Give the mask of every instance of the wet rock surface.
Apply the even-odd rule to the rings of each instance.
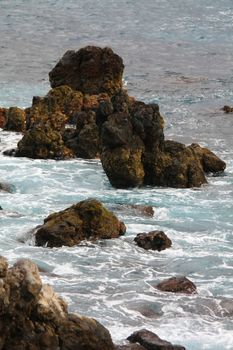
[[[0,345],[2,350],[14,350],[18,349],[23,350],[31,349],[36,350],[66,350],[77,349],[84,350],[88,349],[93,350],[113,350],[114,348],[109,332],[100,324],[96,320],[75,314],[68,314],[66,304],[53,290],[49,285],[43,285],[40,278],[38,268],[33,262],[27,259],[22,259],[18,261],[9,269],[6,258],[0,257]]]
[[[174,345],[171,343],[160,338],[154,333],[148,330],[144,329],[135,332],[126,339],[133,343],[138,343],[148,350],[184,350],[186,349],[182,346],[178,345]]]
[[[80,202],[60,212],[52,214],[45,219],[43,225],[37,230],[35,235],[36,245],[40,246],[57,247],[64,245],[71,246],[78,244],[83,240],[89,240],[94,241],[98,239],[105,239],[116,238],[125,233],[126,229],[124,223],[118,220],[116,216],[106,209],[99,201],[93,199],[89,199]]]
[[[53,88],[62,85],[67,85],[71,87],[75,90],[79,90],[83,93],[92,95],[102,93],[106,93],[112,95],[122,88],[122,78],[124,66],[121,57],[116,54],[109,48],[103,48],[92,46],[87,46],[76,52],[71,50],[66,52],[61,59],[49,74],[50,83]]]
[[[165,292],[180,293],[191,294],[195,294],[197,293],[195,284],[184,276],[180,276],[178,277],[173,277],[163,281],[159,283],[156,287],[158,289]]]
[[[209,150],[208,148],[202,147],[198,144],[194,143],[189,146],[194,152],[200,161],[201,164],[205,173],[221,173],[225,170],[226,166],[226,163]]]
[[[172,246],[172,242],[163,231],[150,231],[152,232],[144,233],[139,233],[134,239],[138,246],[145,249],[146,250],[155,250],[159,251],[164,250]]]

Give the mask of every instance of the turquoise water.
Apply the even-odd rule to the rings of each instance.
[[[0,192],[0,203],[4,210],[0,212],[0,253],[13,262],[20,257],[29,257],[48,273],[42,273],[43,282],[49,283],[68,301],[70,311],[74,311],[96,318],[110,330],[114,341],[121,342],[133,331],[145,327],[172,342],[182,344],[189,350],[233,350],[233,181],[233,143],[232,139],[233,119],[232,115],[224,115],[220,109],[224,104],[233,104],[233,72],[232,68],[233,36],[233,7],[231,1],[164,1],[93,1],[33,1],[0,1],[0,25],[1,35],[0,106],[17,105],[23,107],[30,105],[32,96],[45,94],[49,88],[47,73],[66,49],[78,48],[88,44],[109,45],[125,59],[125,80],[130,94],[142,100],[158,102],[165,119],[165,136],[185,143],[198,142],[216,152],[228,165],[223,177],[208,177],[208,184],[197,190],[184,190],[165,188],[145,188],[129,190],[116,190],[110,186],[99,161],[74,160],[58,162],[5,157],[0,153],[0,181],[13,184],[16,191],[12,194]],[[60,210],[88,197],[95,197],[110,207],[112,203],[153,205],[155,211],[154,218],[133,215],[125,210],[116,213],[127,225],[126,236],[110,241],[101,241],[95,244],[87,243],[71,248],[46,249],[34,246],[29,231],[42,222],[49,213]],[[196,296],[169,295],[156,291],[153,286],[165,278],[183,273],[196,284],[198,292]],[[172,248],[162,252],[147,252],[135,246],[133,239],[137,233],[149,231],[153,229],[163,229],[172,241]],[[0,151],[14,147],[22,135],[0,131]]]

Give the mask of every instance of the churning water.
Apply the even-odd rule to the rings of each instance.
[[[48,72],[67,49],[76,49],[91,44],[102,46],[111,46],[125,60],[125,81],[130,94],[143,101],[158,102],[165,119],[165,137],[186,143],[198,142],[216,152],[228,164],[224,176],[208,178],[208,184],[199,189],[144,188],[125,190],[117,190],[111,187],[99,161],[73,160],[68,161],[38,160],[5,157],[0,153],[0,181],[12,183],[15,187],[14,194],[0,192],[0,203],[4,210],[0,212],[0,253],[12,262],[21,257],[32,258],[47,273],[42,273],[43,282],[49,283],[68,301],[70,310],[96,318],[110,330],[114,341],[121,342],[133,331],[142,328],[148,328],[167,340],[184,345],[189,350],[233,350],[233,231],[233,116],[223,114],[220,108],[226,104],[233,104],[233,5],[231,0],[179,0],[175,1],[101,0],[46,0],[0,0],[0,106],[30,106],[32,95],[45,95],[49,89]],[[127,235],[118,239],[82,244],[78,247],[49,249],[34,246],[27,238],[28,232],[42,221],[48,214],[65,208],[88,197],[98,198],[110,208],[113,203],[153,205],[155,211],[154,218],[133,215],[125,210],[116,213],[127,225]],[[161,228],[173,241],[172,248],[162,252],[145,251],[135,245],[133,239],[137,233],[148,231]],[[191,279],[197,286],[198,294],[193,296],[173,295],[156,291],[153,286],[165,278],[182,274]],[[0,151],[14,147],[22,135],[0,131]]]

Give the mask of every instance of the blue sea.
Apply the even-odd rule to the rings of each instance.
[[[224,175],[218,177],[208,176],[208,184],[198,189],[177,189],[152,187],[118,190],[112,187],[103,171],[100,161],[75,159],[67,161],[35,160],[2,156],[2,151],[16,146],[22,135],[18,133],[0,131],[0,182],[10,182],[15,188],[14,193],[0,192],[0,252],[13,264],[18,258],[27,257],[36,262],[44,272],[40,273],[43,281],[50,284],[68,303],[70,311],[96,318],[110,330],[114,342],[123,344],[125,338],[138,329],[147,328],[167,340],[184,346],[189,350],[233,350],[233,114],[224,114],[220,109],[225,105],[233,105],[233,0],[117,0],[0,0],[0,106],[30,106],[33,95],[45,95],[49,89],[48,73],[66,50],[80,48],[87,45],[109,46],[124,59],[125,68],[124,81],[130,95],[142,101],[158,103],[165,120],[165,137],[188,144],[196,142],[209,148],[228,164]],[[116,213],[127,226],[126,235],[118,239],[83,244],[72,248],[65,247],[50,249],[34,246],[29,231],[43,223],[43,219],[50,213],[61,210],[79,201],[90,197],[97,198],[110,208],[115,203],[153,205],[155,214],[152,219],[123,210]],[[163,230],[173,242],[172,248],[161,252],[145,251],[135,245],[133,240],[137,233],[156,229]],[[157,291],[154,286],[166,278],[183,274],[193,281],[197,287],[198,294],[191,296],[170,294]]]

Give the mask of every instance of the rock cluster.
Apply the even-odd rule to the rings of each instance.
[[[114,348],[109,332],[100,324],[96,320],[78,315],[68,313],[66,304],[53,290],[49,285],[42,285],[37,266],[32,261],[25,259],[18,260],[10,269],[5,258],[0,257],[0,348],[3,350],[24,350],[28,349],[39,350],[69,350],[74,349],[87,350],[113,350]]]
[[[52,214],[45,219],[43,225],[36,231],[35,236],[36,245],[40,246],[55,247],[59,247],[64,245],[71,246],[78,244],[83,240],[89,240],[94,241],[98,239],[105,239],[116,238],[125,233],[126,229],[124,223],[118,220],[116,216],[106,209],[99,201],[93,199],[89,199],[80,202],[60,212]]]

